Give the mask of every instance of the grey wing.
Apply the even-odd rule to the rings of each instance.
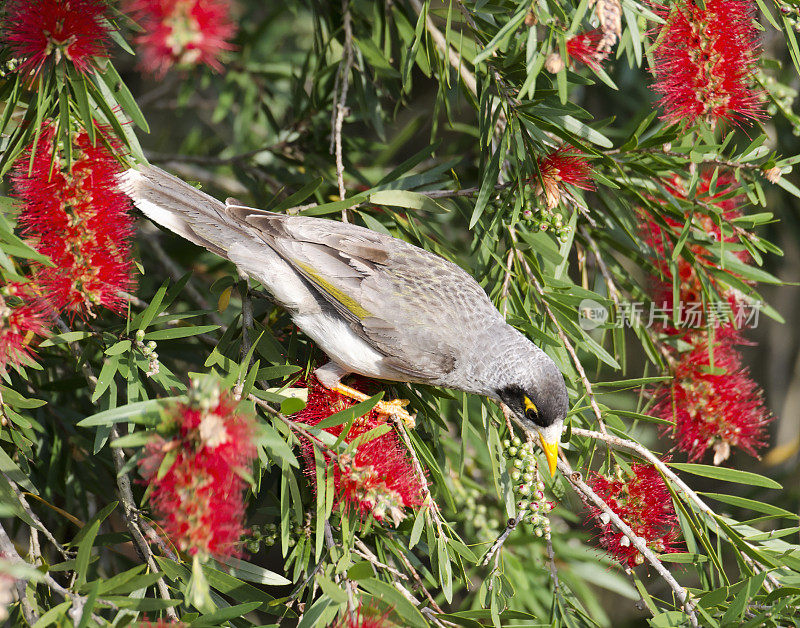
[[[499,315],[485,293],[469,274],[446,260],[403,241],[353,225],[317,218],[279,215],[240,207],[228,207],[231,215],[257,230],[266,243],[297,269],[339,312],[362,337],[383,354],[388,365],[418,380],[435,382],[454,369],[458,358],[460,341],[479,320],[482,325],[486,316]]]

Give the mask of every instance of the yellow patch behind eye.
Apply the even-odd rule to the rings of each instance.
[[[534,403],[526,396],[524,396],[524,403],[525,409],[526,411],[531,410],[538,414],[538,409]]]

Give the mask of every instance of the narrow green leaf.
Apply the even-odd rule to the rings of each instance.
[[[733,495],[705,492],[701,492],[700,494],[724,503],[743,508],[753,511],[780,517],[787,517],[797,519],[798,515],[782,508],[769,504],[754,500]]]
[[[783,487],[777,482],[771,479],[758,474],[729,468],[690,463],[669,463],[669,466],[681,471],[709,478],[772,489],[782,489]]]
[[[138,106],[130,91],[121,78],[111,62],[107,62],[104,71],[99,74],[123,110],[131,119],[136,125],[146,133],[149,133],[149,127],[145,118]]]
[[[177,396],[160,399],[155,399],[137,402],[104,411],[90,416],[78,422],[77,425],[81,427],[89,427],[103,425],[110,425],[124,419],[130,420],[134,417],[155,412],[159,410],[162,404],[186,399],[182,396]]]
[[[412,604],[396,589],[392,586],[380,580],[373,578],[368,578],[359,581],[359,586],[380,599],[388,603],[400,617],[402,617],[406,626],[418,628],[427,628],[428,624],[416,606]]]
[[[219,329],[220,325],[199,325],[197,326],[184,326],[152,331],[145,334],[144,340],[167,340],[183,338],[194,336],[210,332]]]
[[[90,556],[91,552],[101,521],[96,518],[93,521],[82,529],[83,538],[79,544],[75,570],[76,575],[75,584],[79,586],[86,582]]]

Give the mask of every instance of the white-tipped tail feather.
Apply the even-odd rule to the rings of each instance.
[[[130,197],[138,208],[147,216],[155,222],[198,245],[206,248],[224,257],[228,257],[227,244],[244,235],[240,225],[234,224],[226,214],[224,204],[176,177],[158,168],[147,166],[139,169],[131,169],[121,174],[118,179],[120,190]]]
[[[120,190],[131,198],[135,205],[150,219],[176,234],[233,262],[241,270],[261,282],[272,294],[276,301],[294,315],[319,310],[316,296],[291,266],[276,253],[254,228],[232,217],[226,210],[226,205],[167,172],[153,166],[141,166],[122,173],[118,179]]]

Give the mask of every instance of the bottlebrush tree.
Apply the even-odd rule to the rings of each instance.
[[[266,3],[253,0],[9,0],[0,6],[0,483],[0,614],[9,625],[144,626],[609,626],[797,626],[800,602],[797,473],[760,463],[776,422],[753,351],[759,326],[782,321],[760,292],[780,286],[781,250],[769,238],[795,232],[799,192],[794,176],[800,121],[793,109],[800,66],[798,8],[781,0],[718,0],[547,2],[406,0]],[[551,477],[537,444],[507,420],[502,408],[484,398],[423,386],[350,379],[368,398],[359,403],[321,388],[311,372],[327,359],[252,280],[218,257],[154,226],[134,209],[116,186],[125,168],[156,163],[215,196],[274,211],[343,220],[393,235],[454,261],[476,277],[507,321],[543,347],[564,373],[571,400],[557,473]],[[376,410],[379,398],[408,398],[415,421],[397,423]]]

